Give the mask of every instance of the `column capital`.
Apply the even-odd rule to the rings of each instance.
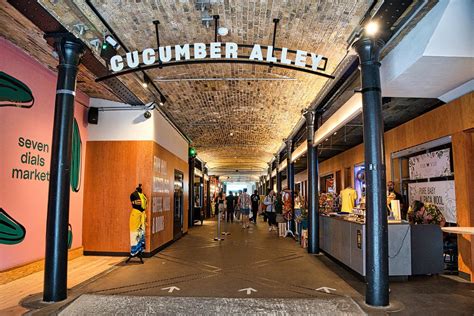
[[[69,33],[64,34],[58,34],[54,36],[54,48],[58,55],[59,59],[59,66],[66,64],[78,66],[85,51],[85,45],[78,39],[73,36]]]
[[[368,63],[378,63],[380,58],[380,50],[384,47],[385,43],[383,40],[369,37],[362,37],[352,44],[359,57],[361,64]]]
[[[306,125],[314,127],[315,120],[316,114],[315,115],[315,110],[305,110],[303,113],[304,118],[305,116],[306,121]]]

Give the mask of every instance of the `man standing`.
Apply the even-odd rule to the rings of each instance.
[[[227,219],[227,223],[230,220],[231,223],[233,223],[234,213],[235,199],[232,191],[229,191],[229,195],[226,197]]]
[[[247,192],[247,188],[243,188],[243,192],[239,197],[238,202],[240,209],[240,210],[242,217],[242,228],[248,228],[249,226],[249,216],[251,205],[251,200],[249,195]]]
[[[256,225],[258,209],[260,200],[260,198],[256,189],[251,196],[251,199],[252,215],[252,220]]]
[[[404,208],[403,198],[401,194],[395,191],[395,183],[392,181],[388,181],[387,186],[387,203],[388,213],[390,216],[391,206],[391,202],[392,200],[396,200],[400,201],[400,206],[401,218],[405,219],[407,214],[406,210]]]

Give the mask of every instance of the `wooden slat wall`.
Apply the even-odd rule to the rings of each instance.
[[[474,137],[474,133],[464,132],[460,132],[452,135],[453,155],[453,160],[455,171],[455,178],[457,221],[459,226],[470,227],[474,227]],[[473,280],[474,246],[471,235],[458,236],[458,241],[459,261],[458,259],[459,270],[471,275],[471,281]]]
[[[168,175],[174,178],[174,168],[183,171],[187,182],[187,163],[181,160],[152,141],[92,141],[87,143],[87,150],[85,170],[83,225],[83,239],[84,251],[109,252],[129,252],[130,248],[129,231],[129,216],[131,208],[129,197],[134,190],[138,183],[142,183],[144,192],[150,200],[150,205],[147,210],[148,224],[150,224],[153,171],[153,154],[165,158],[168,162]],[[150,252],[163,243],[170,240],[169,236],[172,235],[172,217],[167,219],[163,236],[151,241],[150,236],[150,225],[148,225],[146,235],[146,251]],[[185,192],[187,192],[187,186],[185,182]],[[172,192],[170,191],[172,204]]]
[[[471,161],[474,149],[472,148],[474,141],[469,144],[469,140],[473,136],[466,131],[474,129],[474,92],[464,96],[412,120],[389,131],[384,134],[386,169],[387,181],[391,179],[391,164],[390,157],[391,153],[449,135],[453,136],[453,151],[454,161],[457,213],[460,225],[472,226],[474,218],[474,185],[468,185],[465,178],[466,174],[472,181],[473,177],[472,172],[473,160]],[[350,167],[353,175],[355,165],[364,162],[364,148],[361,144],[321,163],[319,167],[321,175],[343,170]],[[474,246],[469,237],[464,236],[460,240],[460,270],[471,275],[471,280],[474,280]],[[466,167],[462,172],[463,166],[470,166],[470,169]],[[470,174],[463,172],[467,172],[466,168],[470,170]]]
[[[183,213],[184,217],[183,224],[183,231],[187,232],[188,214],[187,210],[188,208],[188,169],[188,163],[182,160],[161,146],[153,142],[154,157],[155,156],[167,162],[167,178],[170,184],[169,191],[170,202],[171,204],[169,212],[166,212],[154,214],[151,213],[152,207],[152,202],[148,210],[148,227],[150,228],[152,224],[152,217],[164,216],[164,222],[165,230],[152,235],[152,237],[147,239],[147,247],[152,251],[170,241],[173,239],[173,226],[174,216],[173,212],[174,200],[173,201],[174,193],[174,171],[177,170],[182,172],[184,176],[183,186],[184,184],[184,198]],[[160,193],[161,194],[153,193],[152,195],[158,196],[163,198],[166,194]]]

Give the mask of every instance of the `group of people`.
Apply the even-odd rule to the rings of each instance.
[[[231,190],[227,196],[222,190],[215,199],[216,209],[221,217],[223,215],[227,222],[233,223],[234,219],[241,220],[242,228],[246,228],[250,227],[250,222],[256,223],[257,215],[259,207],[260,198],[256,189],[252,195],[248,195],[246,187],[242,190],[239,190],[235,195]],[[252,216],[250,219],[250,213]]]

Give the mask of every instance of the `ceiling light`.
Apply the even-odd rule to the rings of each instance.
[[[218,31],[218,35],[222,36],[226,36],[227,35],[229,31],[228,28],[224,27],[219,27],[217,33]]]
[[[379,30],[379,26],[377,22],[371,21],[365,27],[365,33],[369,36],[373,36],[377,34]]]
[[[146,79],[142,84],[143,87],[146,88],[148,87],[148,82],[147,84]]]
[[[230,135],[231,137],[234,136],[233,132],[231,132]]]
[[[334,135],[338,134],[337,133],[337,131],[332,134]]]

